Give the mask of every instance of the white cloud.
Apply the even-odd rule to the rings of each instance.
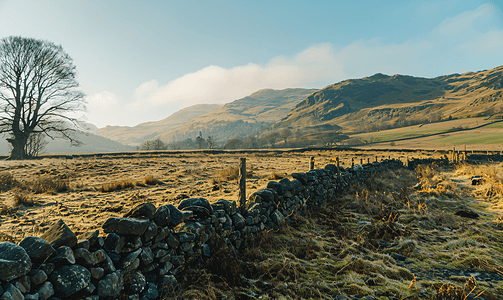
[[[314,82],[334,75],[342,79],[345,75],[335,59],[330,44],[323,44],[309,48],[290,59],[282,56],[275,57],[263,66],[251,63],[227,69],[212,65],[193,73],[187,74],[170,82],[161,87],[156,80],[143,83],[135,91],[136,102],[132,105],[138,107],[149,105],[157,106],[169,103],[180,103],[186,106],[202,103],[225,103],[243,97],[263,88],[281,89],[300,86],[309,86]]]
[[[321,44],[313,46],[291,57],[279,56],[272,58],[266,65],[250,64],[228,68],[212,65],[195,72],[187,74],[163,85],[155,79],[142,84],[135,90],[134,102],[118,109],[117,100],[110,92],[104,92],[88,97],[90,115],[94,114],[92,121],[99,118],[98,126],[103,126],[104,120],[112,124],[124,124],[133,125],[143,122],[162,119],[182,108],[201,103],[226,103],[246,96],[260,89],[268,88],[279,89],[295,87],[321,87],[350,78],[357,78],[374,74],[378,72],[388,74],[403,74],[430,77],[457,72],[474,71],[485,68],[492,68],[502,63],[500,55],[503,51],[503,31],[497,28],[501,19],[493,5],[485,4],[475,10],[462,13],[454,17],[446,19],[425,38],[418,40],[411,39],[401,44],[385,44],[378,38],[367,40],[358,40],[343,47],[335,47],[330,44]],[[488,61],[495,64],[487,66]]]

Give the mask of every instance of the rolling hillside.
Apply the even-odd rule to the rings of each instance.
[[[222,107],[200,116],[176,128],[164,132],[157,135],[156,138],[160,138],[164,141],[169,143],[183,140],[187,138],[195,138],[201,130],[203,137],[212,136],[219,142],[235,137],[242,137],[259,131],[268,128],[269,126],[283,117],[305,98],[317,90],[313,89],[290,89],[280,90],[264,89],[256,92],[248,96],[230,103],[226,104]]]
[[[412,124],[418,124],[452,118],[480,116],[491,116],[501,118],[501,113],[503,109],[503,65],[493,69],[484,71],[450,75],[433,78],[423,78],[400,75],[389,76],[382,74],[378,74],[360,79],[352,79],[328,86],[308,96],[300,103],[283,119],[271,126],[273,130],[304,128],[308,126],[325,125],[339,125],[344,133],[369,132]]]
[[[96,130],[95,133],[99,135],[124,144],[135,146],[139,145],[148,140],[152,139],[159,134],[182,125],[197,117],[223,106],[218,104],[198,104],[182,109],[171,115],[163,120],[143,123],[132,127],[126,126],[108,126]]]

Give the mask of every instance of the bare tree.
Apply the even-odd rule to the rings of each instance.
[[[213,136],[210,135],[210,137],[209,135],[206,141],[208,148],[209,149],[213,149],[215,144],[215,140],[214,140]]]
[[[25,149],[25,153],[30,157],[35,157],[42,153],[44,149],[47,144],[47,142],[43,133],[31,133],[29,137],[26,144]]]
[[[60,47],[51,42],[27,38],[11,36],[0,40],[0,133],[10,133],[11,138],[7,139],[12,146],[10,159],[22,159],[30,156],[26,151],[26,144],[32,134],[42,133],[51,138],[58,136],[68,139],[74,144],[79,144],[71,135],[79,126],[76,119],[70,116],[73,112],[84,109],[84,94],[76,89],[79,85],[76,79],[76,69],[70,56]]]
[[[294,133],[288,128],[285,129],[280,132],[280,136],[283,138],[285,147],[286,147],[288,140],[288,138]]]

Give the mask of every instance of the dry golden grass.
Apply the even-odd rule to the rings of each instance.
[[[18,206],[22,205],[29,206],[33,206],[35,202],[34,201],[32,194],[25,190],[19,189],[21,188],[17,188],[13,191],[13,195],[14,205]]]
[[[3,172],[1,173],[0,174],[0,191],[3,191],[8,190],[14,186],[19,182],[17,182],[11,172]]]
[[[151,175],[146,175],[143,182],[146,185],[157,185],[163,182],[161,182],[161,181],[155,178],[155,177]]]
[[[270,180],[280,180],[286,177],[287,175],[284,173],[273,172],[269,177]]]
[[[135,187],[135,183],[132,181],[128,179],[120,181],[109,184],[102,185],[102,186],[98,188],[98,191],[105,193],[110,192],[121,190],[122,190]]]
[[[55,177],[39,177],[34,181],[30,183],[23,184],[28,187],[30,190],[36,194],[54,194],[62,192],[65,192],[69,190],[69,180],[62,179]]]

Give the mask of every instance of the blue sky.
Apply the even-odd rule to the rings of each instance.
[[[226,103],[243,97],[263,88],[282,89],[292,87],[319,88],[350,78],[358,78],[378,73],[433,77],[447,74],[490,69],[503,64],[503,13],[500,1],[294,1],[210,1],[46,0],[0,0],[0,38],[15,35],[48,40],[62,46],[73,59],[79,73],[78,79],[82,89],[87,94],[88,112],[82,117],[100,127],[111,125],[135,125],[139,123],[163,119],[181,108],[200,103]]]

